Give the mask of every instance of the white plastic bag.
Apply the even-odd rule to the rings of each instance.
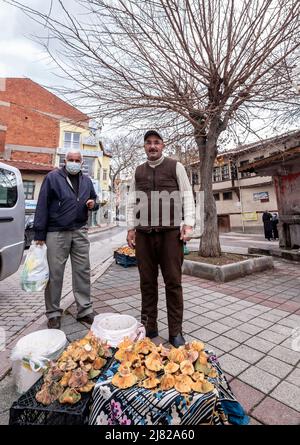
[[[46,244],[40,245],[36,245],[34,242],[30,247],[26,257],[22,273],[21,274],[21,288],[27,292],[39,292],[43,291],[46,287],[49,277],[49,269],[47,259],[47,248]]]
[[[50,360],[54,360],[62,353],[65,348],[67,341],[66,336],[63,331],[55,329],[46,329],[30,333],[19,340],[11,352],[12,368],[12,374],[17,391],[21,394],[25,392],[42,376],[42,372],[47,366]]]

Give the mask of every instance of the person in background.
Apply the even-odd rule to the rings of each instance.
[[[276,240],[279,238],[278,233],[277,224],[278,226],[278,217],[277,213],[273,213],[271,222],[272,226],[272,231],[273,239]]]
[[[269,241],[273,238],[272,231],[272,214],[266,210],[263,212],[262,219],[264,226],[264,232],[265,238]]]
[[[46,315],[48,319],[48,328],[60,329],[62,311],[60,304],[65,266],[69,255],[71,258],[73,291],[77,307],[77,320],[91,324],[94,318],[90,292],[90,270],[88,230],[87,223],[89,210],[97,210],[99,206],[96,202],[97,197],[91,179],[81,173],[83,161],[80,151],[71,150],[66,153],[64,167],[49,172],[43,182],[39,195],[34,222],[34,240],[38,246],[46,243],[49,268],[49,280],[45,292]]]
[[[127,211],[127,221],[128,229],[127,240],[129,247],[135,248],[140,278],[140,283],[142,299],[141,320],[145,327],[147,337],[153,338],[159,335],[157,322],[158,314],[158,271],[160,266],[165,285],[169,335],[169,341],[175,348],[186,343],[182,333],[183,311],[182,275],[183,251],[183,242],[189,240],[195,223],[195,207],[192,189],[184,167],[181,163],[171,158],[163,156],[164,142],[158,131],[150,130],[144,134],[144,147],[148,160],[143,164],[137,167],[130,187]],[[160,204],[155,207],[155,193],[161,193],[168,197],[168,205]],[[142,213],[146,210],[147,217],[144,222],[137,221],[137,213]],[[144,202],[137,198],[138,194],[144,194]],[[163,209],[167,208],[167,217],[164,222]],[[180,217],[176,218],[175,213],[180,208]],[[136,212],[136,205],[140,205],[140,210]],[[182,221],[182,200],[184,209]],[[174,197],[174,202],[170,197],[172,193]]]

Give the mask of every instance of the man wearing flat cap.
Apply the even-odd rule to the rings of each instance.
[[[165,286],[169,334],[169,342],[176,347],[183,345],[185,341],[182,331],[183,313],[182,274],[181,270],[183,259],[183,242],[189,240],[195,223],[195,207],[192,189],[185,170],[181,163],[169,157],[163,155],[164,144],[162,136],[156,130],[148,130],[144,136],[144,147],[147,158],[146,162],[137,167],[130,188],[127,210],[127,220],[128,228],[127,239],[128,245],[136,250],[136,255],[140,277],[140,284],[142,299],[141,320],[146,329],[146,335],[151,338],[158,336],[158,272],[160,267]]]

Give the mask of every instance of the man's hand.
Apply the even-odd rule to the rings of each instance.
[[[135,248],[135,231],[134,229],[132,230],[128,230],[127,237],[127,242],[129,247],[133,249]]]
[[[87,206],[89,210],[92,210],[93,209],[95,205],[95,201],[93,199],[89,199],[86,203],[86,207]]]
[[[187,241],[188,241],[192,238],[188,235],[191,235],[193,231],[193,230],[192,226],[184,225],[183,225],[181,229],[180,236],[180,240]]]
[[[35,244],[38,245],[42,246],[43,244],[44,246],[45,242],[44,240],[35,240]]]

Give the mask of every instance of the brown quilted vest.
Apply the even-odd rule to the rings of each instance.
[[[136,192],[143,192],[147,198],[137,196],[137,203],[136,222],[135,229],[142,230],[150,231],[154,229],[159,230],[167,230],[180,227],[180,223],[182,219],[182,208],[178,183],[176,173],[176,167],[177,161],[166,157],[161,164],[153,168],[146,162],[136,168],[135,177],[135,186]],[[169,194],[173,192],[171,200]],[[157,194],[163,192],[162,196]]]

